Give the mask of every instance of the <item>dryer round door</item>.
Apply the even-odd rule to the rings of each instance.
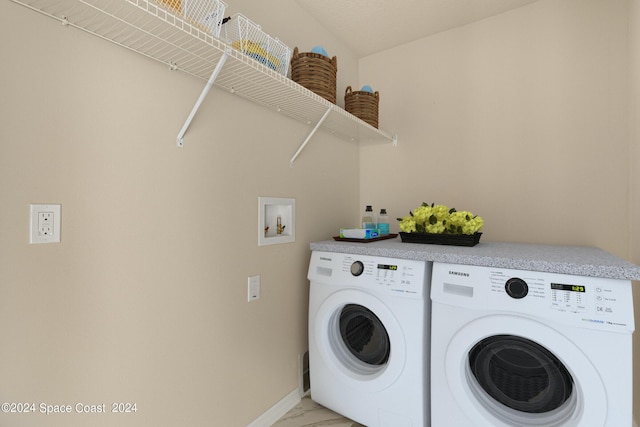
[[[600,375],[587,356],[569,338],[543,323],[515,316],[501,315],[492,315],[470,321],[451,338],[445,354],[445,368],[448,385],[461,410],[465,411],[470,419],[485,419],[490,426],[583,426],[587,419],[590,425],[604,425],[606,418],[606,394]]]
[[[314,320],[314,335],[319,353],[327,367],[332,371],[332,375],[351,388],[369,392],[383,390],[397,380],[404,368],[406,356],[406,346],[403,332],[395,316],[381,300],[365,292],[352,290],[343,290],[330,295],[319,307]]]

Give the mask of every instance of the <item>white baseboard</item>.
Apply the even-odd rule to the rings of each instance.
[[[290,410],[294,408],[301,400],[301,394],[300,389],[296,388],[259,417],[246,427],[270,427]]]

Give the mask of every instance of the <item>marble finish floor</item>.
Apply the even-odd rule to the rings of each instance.
[[[350,420],[316,403],[307,395],[302,398],[301,402],[292,409],[271,427],[323,427],[327,426],[334,427],[366,427]]]

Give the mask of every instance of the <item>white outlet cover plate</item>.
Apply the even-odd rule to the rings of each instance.
[[[30,237],[29,244],[52,243],[59,243],[61,234],[61,204],[30,204]],[[52,223],[47,226],[47,231],[43,232],[40,227],[39,216],[42,213],[46,213],[48,217],[52,217]]]
[[[250,302],[256,300],[260,298],[260,275],[253,276],[248,276],[248,301]]]

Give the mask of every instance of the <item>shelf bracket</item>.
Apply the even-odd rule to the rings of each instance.
[[[228,57],[231,50],[227,49],[220,58],[210,77],[202,91],[186,121],[177,136],[177,147],[183,147],[184,143],[183,138],[194,117],[201,105],[214,83]]]
[[[333,108],[334,107],[329,107],[327,110],[312,130],[300,146],[292,157],[290,161],[290,167],[292,167],[296,159],[312,137],[326,119]]]

